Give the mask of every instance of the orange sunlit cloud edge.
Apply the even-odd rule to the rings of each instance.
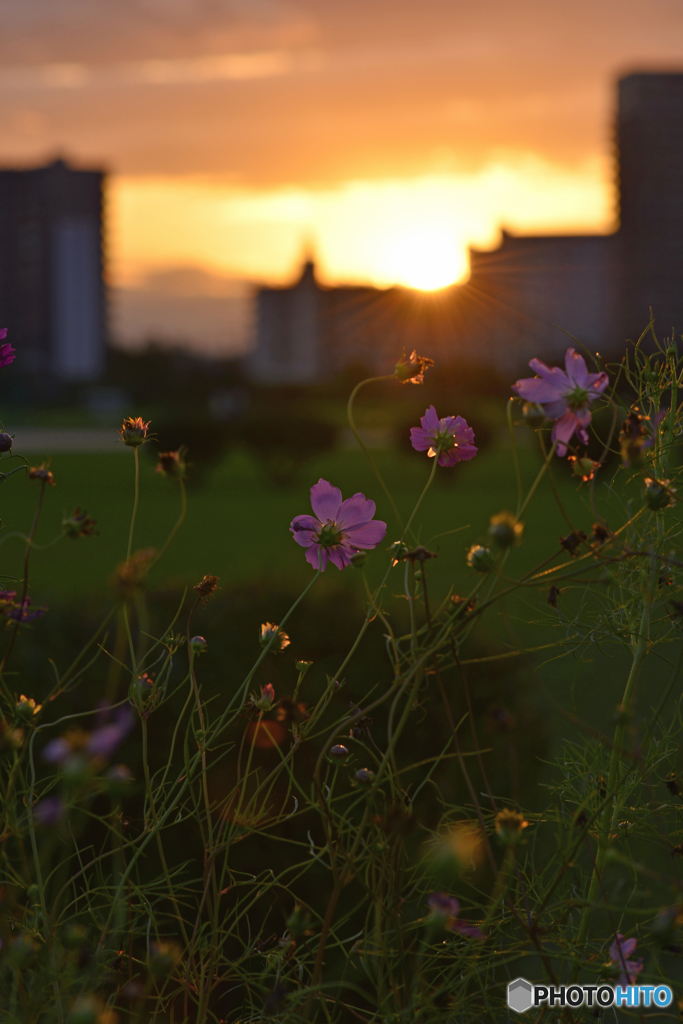
[[[309,188],[295,186],[267,189],[247,189],[215,176],[112,176],[108,192],[109,272],[112,285],[138,287],[150,273],[181,267],[197,267],[217,276],[279,284],[291,281],[305,253],[314,255],[321,280],[327,284],[356,283],[385,287],[397,284],[430,291],[463,280],[468,274],[467,246],[490,248],[496,244],[501,226],[520,233],[601,233],[614,228],[613,203],[609,162],[596,156],[575,167],[556,166],[534,155],[503,154],[476,172],[427,174],[410,179],[351,181],[331,187]]]

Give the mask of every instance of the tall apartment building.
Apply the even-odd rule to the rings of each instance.
[[[8,339],[16,349],[18,364],[25,373],[68,381],[90,381],[99,378],[105,367],[105,292],[103,278],[103,172],[76,170],[59,160],[37,169],[0,171],[0,326],[9,328]]]
[[[603,355],[621,355],[626,339],[636,339],[646,327],[652,309],[659,338],[683,333],[683,73],[636,73],[619,80],[616,131],[617,228],[611,235],[516,235],[503,231],[500,245],[492,251],[470,250],[470,279],[429,302],[409,301],[402,289],[363,289],[362,306],[367,314],[354,316],[350,310],[353,289],[323,288],[315,282],[312,267],[292,289],[263,289],[258,295],[256,348],[251,371],[258,380],[289,382],[318,379],[362,355],[365,366],[385,373],[403,345],[443,359],[490,362],[505,371],[518,372],[532,355],[555,361],[572,342],[567,332]]]

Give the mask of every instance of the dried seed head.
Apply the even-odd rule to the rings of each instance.
[[[395,376],[400,382],[405,383],[422,384],[425,372],[434,365],[434,361],[427,357],[419,356],[414,349],[410,356],[406,358],[404,353],[402,357],[396,365],[395,370]]]

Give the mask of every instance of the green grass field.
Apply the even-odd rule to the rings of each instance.
[[[200,489],[190,489],[187,519],[163,561],[152,571],[151,587],[193,585],[205,572],[219,576],[223,591],[246,584],[297,592],[310,580],[311,570],[287,529],[294,515],[310,511],[308,489],[321,476],[340,486],[345,497],[359,490],[377,501],[378,516],[388,521],[388,542],[400,535],[376,478],[361,452],[341,451],[310,464],[296,487],[276,491],[267,484],[257,464],[244,453],[234,452],[218,466]],[[47,603],[54,615],[62,602],[76,605],[106,597],[114,567],[124,559],[133,500],[133,453],[127,451],[109,455],[56,455],[51,463],[57,486],[48,488],[36,542],[46,544],[59,534],[62,515],[79,505],[97,520],[98,535],[76,541],[64,539],[50,549],[32,554],[29,591],[35,603]],[[477,579],[464,560],[470,544],[485,540],[490,516],[504,508],[514,509],[516,501],[515,475],[510,450],[501,443],[454,470],[441,470],[420,511],[420,541],[439,554],[427,567],[433,601],[446,595],[451,587],[465,595]],[[558,659],[558,650],[535,654],[539,683],[538,700],[547,705],[549,716],[558,703],[598,728],[607,728],[627,670],[628,651],[610,648],[608,661],[589,645]],[[564,638],[567,609],[571,608],[570,587],[561,598],[559,614],[547,605],[547,588],[533,586],[514,593],[491,611],[477,628],[483,643],[500,652],[540,646]],[[545,478],[525,516],[524,542],[510,553],[505,575],[515,578],[542,562],[558,548],[557,539],[569,531]],[[154,473],[154,461],[141,452],[141,501],[133,548],[161,547],[179,512],[178,485]],[[21,577],[24,544],[11,533],[29,528],[40,486],[17,473],[3,488],[3,572]],[[431,469],[428,458],[394,452],[377,452],[377,460],[402,514],[407,517]],[[589,534],[594,517],[588,504],[588,488],[569,476],[566,465],[556,459],[555,476],[563,504],[574,525]],[[542,463],[538,451],[523,446],[520,457],[525,488],[533,481]],[[665,664],[645,677],[646,696],[654,704],[668,677]],[[384,572],[385,556],[380,549],[370,557],[367,573],[372,583]],[[342,590],[362,587],[362,573],[350,568],[338,580]],[[559,737],[573,731],[564,719],[558,719],[554,733]],[[401,590],[402,573],[393,575],[391,587]],[[326,576],[338,575],[331,565]]]

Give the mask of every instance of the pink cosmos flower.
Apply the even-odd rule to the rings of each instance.
[[[432,913],[436,917],[447,919],[444,926],[448,931],[453,930],[466,937],[481,939],[485,938],[484,933],[477,927],[458,920],[460,905],[457,899],[443,892],[435,892],[429,897],[428,904]]]
[[[623,933],[617,933],[615,940],[610,947],[609,953],[611,962],[620,967],[622,971],[618,983],[623,987],[636,984],[638,975],[643,969],[643,961],[641,957],[636,960],[629,959],[636,949],[637,941],[635,937],[624,939]]]
[[[584,358],[572,348],[568,348],[565,357],[566,372],[557,367],[549,367],[538,359],[530,359],[529,366],[538,376],[517,381],[511,389],[526,401],[541,405],[547,417],[556,421],[552,433],[552,441],[557,443],[557,454],[562,457],[566,454],[568,443],[575,433],[584,444],[588,443],[587,427],[591,421],[589,406],[592,401],[598,398],[608,385],[608,376],[605,372],[588,374]]]
[[[373,549],[384,539],[387,530],[386,523],[373,520],[376,508],[375,503],[359,492],[343,502],[340,489],[320,478],[318,483],[311,487],[311,503],[315,516],[301,515],[294,518],[290,526],[296,542],[307,549],[306,558],[315,569],[319,566],[324,571],[329,560],[340,570],[350,564],[352,556],[361,549]]]
[[[416,451],[428,450],[428,457],[437,456],[439,466],[450,467],[461,461],[471,460],[477,453],[478,448],[473,445],[474,431],[468,425],[465,419],[460,416],[449,416],[439,419],[435,406],[431,405],[420,420],[422,426],[411,428],[411,444]]]
[[[0,368],[8,365],[15,359],[15,351],[9,343],[0,344]],[[7,328],[3,329],[0,329],[0,341],[4,341],[7,335]]]

